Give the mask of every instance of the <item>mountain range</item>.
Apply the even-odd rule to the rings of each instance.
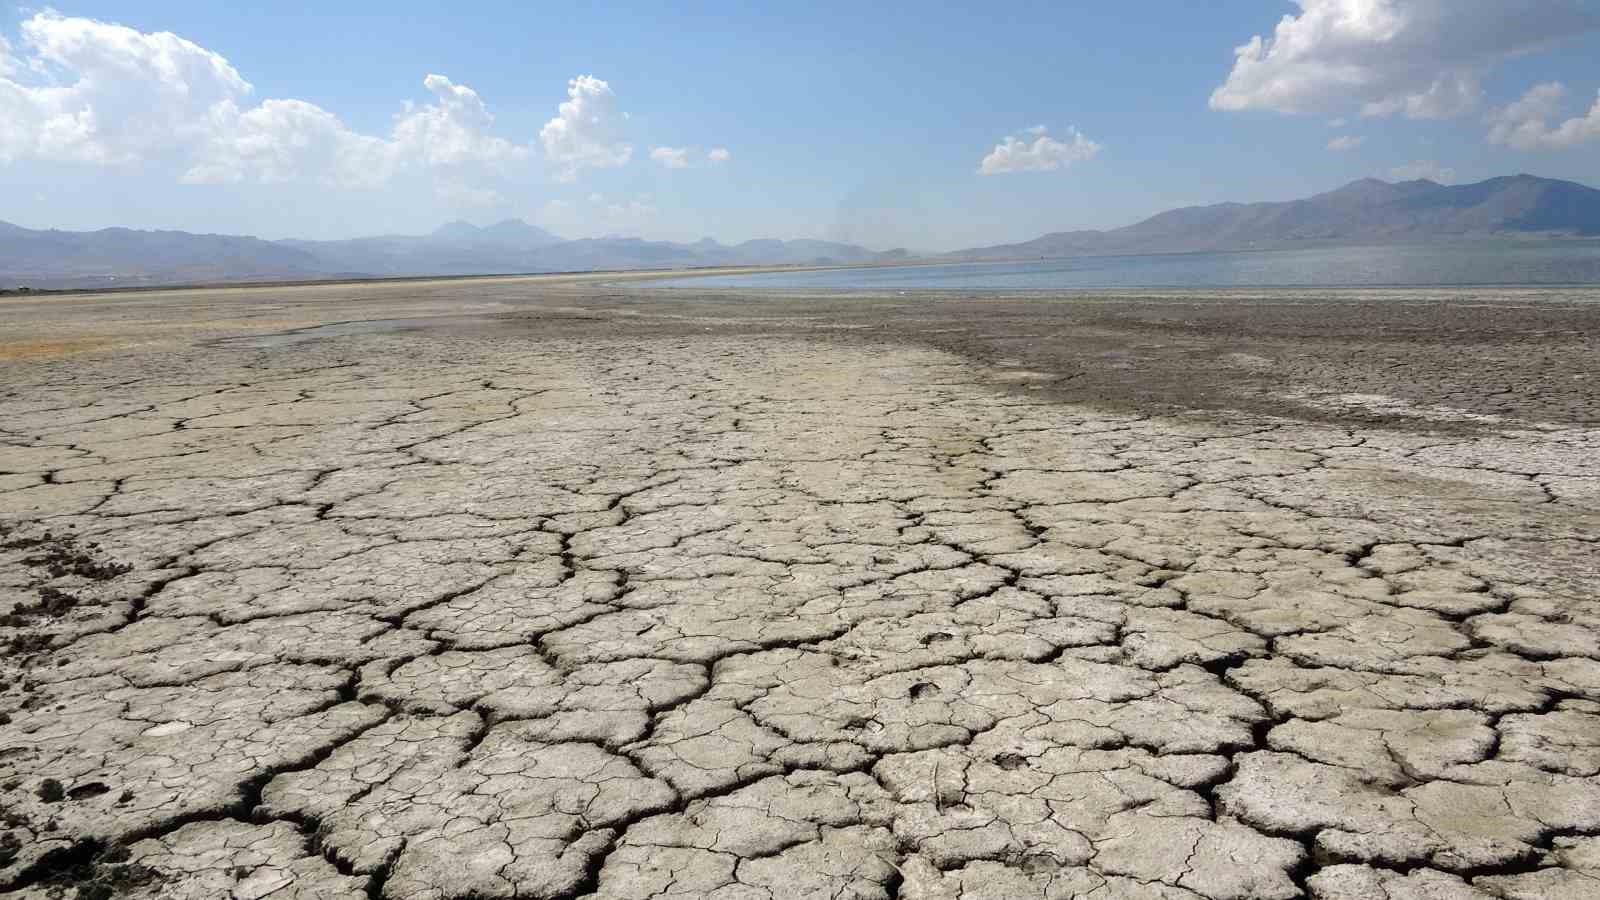
[[[814,240],[754,240],[729,246],[708,238],[692,243],[650,241],[628,236],[566,240],[515,218],[485,228],[457,220],[425,236],[384,236],[332,241],[291,240],[269,241],[249,237],[111,228],[90,232],[32,230],[0,222],[0,287],[66,288],[209,282],[706,267],[736,265],[889,264],[918,258],[904,250],[877,252],[858,245]],[[1277,248],[1326,244],[1369,244],[1502,237],[1543,238],[1600,236],[1600,191],[1572,182],[1518,174],[1467,185],[1443,185],[1426,179],[1393,183],[1367,178],[1326,193],[1291,202],[1229,203],[1169,210],[1128,227],[1111,230],[1054,232],[1030,241],[962,250],[920,260],[991,260]]]
[[[1564,237],[1600,235],[1600,191],[1572,182],[1521,175],[1495,178],[1469,185],[1443,185],[1426,179],[1392,183],[1368,178],[1310,198],[1286,202],[1230,203],[1174,209],[1118,230],[1054,232],[1030,241],[957,251],[945,257],[964,260],[1048,258],[1094,255],[1269,249],[1318,244],[1369,244],[1497,237]]]
[[[856,245],[813,240],[754,240],[729,246],[708,238],[689,244],[616,237],[567,240],[515,218],[485,228],[457,220],[421,237],[393,235],[329,241],[293,240],[268,241],[251,237],[110,228],[89,232],[26,229],[0,221],[0,289],[24,286],[45,289],[220,282],[641,269],[744,265],[862,264],[903,258],[905,251],[876,252]]]

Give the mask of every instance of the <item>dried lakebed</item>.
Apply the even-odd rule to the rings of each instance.
[[[293,292],[167,295],[161,340],[108,335],[97,349],[0,362],[0,818],[0,893],[20,897],[525,898],[1575,898],[1600,896],[1600,435],[1590,423],[1465,418],[1461,428],[1305,420],[1247,412],[1160,412],[1073,403],[930,342],[834,339],[775,328],[723,334],[704,316],[662,333],[634,333],[594,295],[578,301],[590,334],[415,327],[416,305],[372,303],[361,315],[406,319],[403,332],[347,327],[321,340],[233,340],[351,320],[356,301],[282,313],[272,326],[216,318]],[[72,318],[155,301],[72,305],[30,327],[90,342]],[[178,330],[184,311],[213,324]]]

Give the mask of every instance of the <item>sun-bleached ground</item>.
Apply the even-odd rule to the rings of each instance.
[[[0,680],[0,884],[26,898],[108,887],[133,897],[1114,898],[1594,897],[1600,883],[1600,433],[1582,413],[1591,312],[1535,297],[1531,336],[1483,334],[1455,377],[1504,382],[1495,391],[1458,389],[1426,345],[1387,366],[1340,369],[1337,346],[1299,334],[1233,335],[1220,326],[1248,298],[1098,298],[1094,322],[1059,322],[1027,300],[670,296],[637,288],[503,281],[34,299],[6,304],[7,343],[54,349],[0,356]],[[1557,398],[1521,366],[1529,345],[1558,363],[1577,400]]]

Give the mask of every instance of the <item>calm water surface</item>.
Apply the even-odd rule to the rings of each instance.
[[[824,270],[717,276],[659,282],[663,286],[889,290],[904,289],[1003,290],[1099,288],[1188,287],[1526,285],[1600,284],[1600,240],[1531,242],[1476,242],[1211,253],[1111,256],[1017,262]]]

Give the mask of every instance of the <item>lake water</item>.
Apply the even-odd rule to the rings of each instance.
[[[797,271],[665,280],[661,286],[885,290],[922,289],[979,290],[1034,290],[1096,288],[1540,285],[1600,284],[1600,240],[1471,242],[1209,253],[1110,256],[1011,262]]]

